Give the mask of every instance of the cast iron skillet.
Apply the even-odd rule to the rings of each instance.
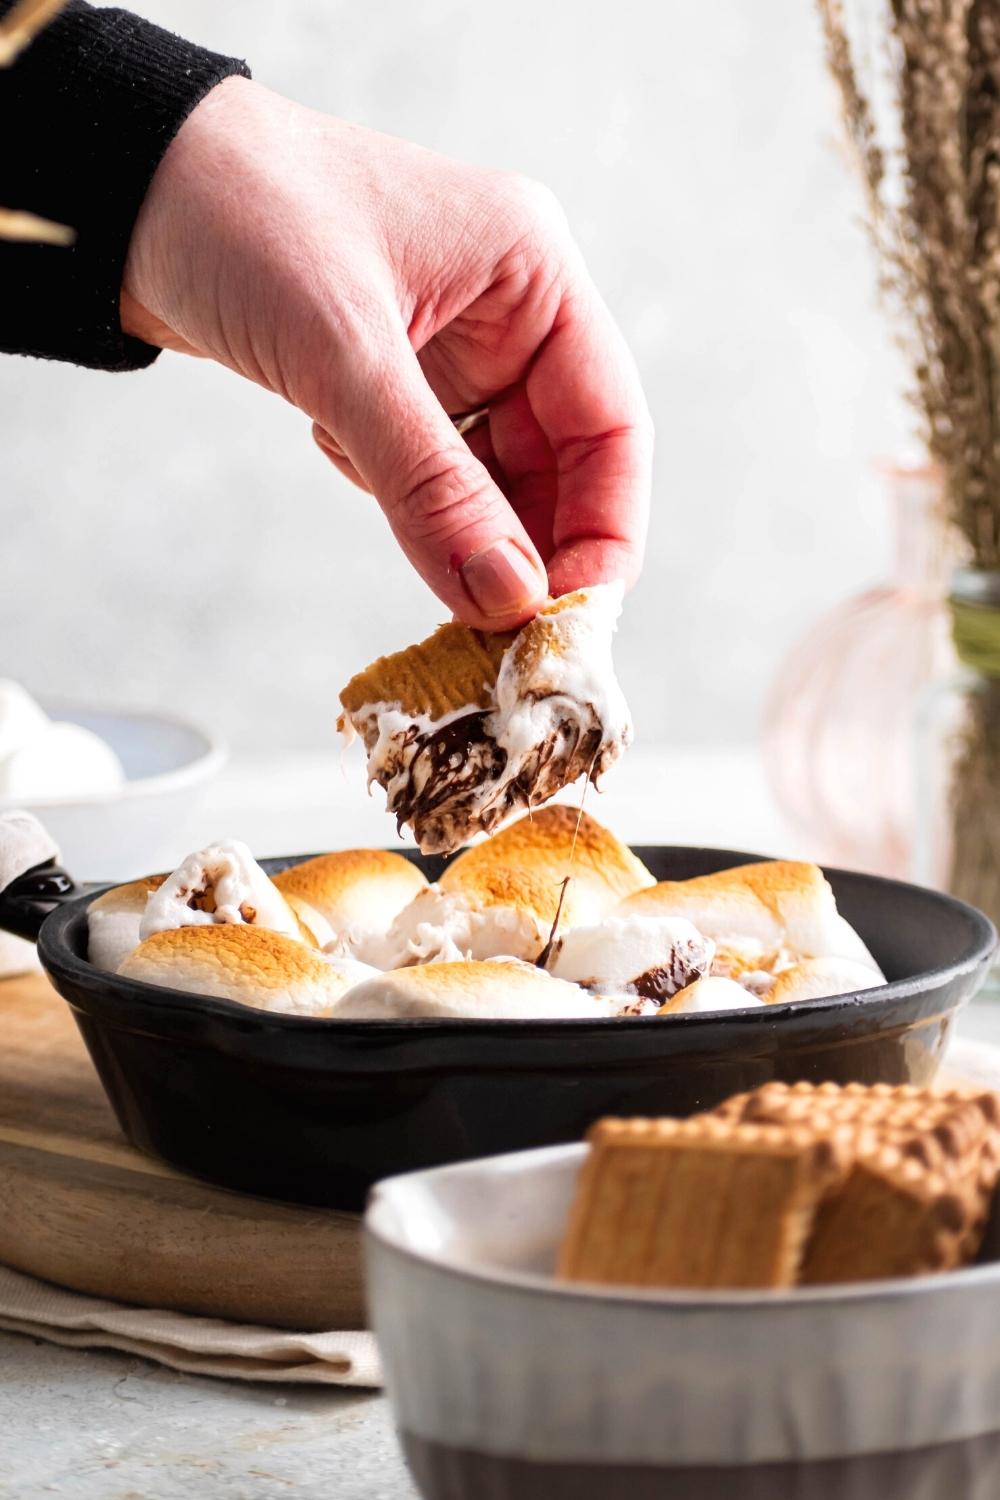
[[[460,1159],[573,1140],[601,1114],[687,1114],[769,1079],[925,1082],[940,1060],[956,1010],[976,992],[996,944],[996,932],[985,915],[953,898],[904,883],[828,870],[840,909],[873,950],[890,982],[861,994],[732,1012],[649,1019],[340,1022],[260,1012],[226,1000],[192,995],[113,976],[87,963],[87,908],[97,891],[80,894],[63,872],[45,866],[23,877],[0,898],[0,926],[37,939],[42,962],[59,993],[68,1001],[125,1134],[135,1144],[184,1170],[237,1189],[307,1203],[356,1209],[379,1177]],[[721,850],[655,846],[635,850],[657,879],[681,879],[748,862],[759,856]],[[445,861],[408,854],[433,879]],[[263,861],[272,874],[306,856]]]

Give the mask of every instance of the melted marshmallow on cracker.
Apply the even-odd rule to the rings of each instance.
[[[369,756],[369,779],[382,786],[400,827],[410,825],[423,852],[452,852],[481,832],[491,832],[518,809],[536,807],[582,776],[596,782],[632,741],[632,724],[612,667],[611,642],[623,601],[622,583],[598,585],[553,600],[515,635],[489,636],[452,622],[423,643],[379,660],[352,680],[341,694],[341,728],[361,734]]]

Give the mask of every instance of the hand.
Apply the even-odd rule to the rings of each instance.
[[[456,162],[415,146],[300,107],[245,79],[227,79],[187,119],[157,169],[132,235],[120,301],[125,331],[155,345],[213,358],[291,401],[312,419],[315,440],[340,471],[376,496],[406,554],[439,597],[468,624],[495,631],[523,623],[550,593],[638,573],[646,527],[652,439],[651,423],[632,361],[550,193],[529,180]],[[489,405],[489,422],[461,439],[448,416]]]

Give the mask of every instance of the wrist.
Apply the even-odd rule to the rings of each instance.
[[[233,115],[240,110],[240,96],[259,87],[245,76],[234,75],[221,80],[200,100],[183,121],[160,160],[147,187],[132,228],[122,274],[120,301],[121,325],[127,334],[170,348],[191,348],[173,329],[171,314],[176,289],[173,268],[178,258],[199,254],[200,228],[208,224],[222,225],[225,190],[242,179],[234,157],[234,137],[238,146],[239,132],[233,130]]]

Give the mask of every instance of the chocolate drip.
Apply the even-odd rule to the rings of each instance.
[[[488,710],[461,716],[429,735],[419,737],[415,728],[407,734],[403,745],[417,745],[407,768],[405,782],[393,799],[391,809],[396,815],[398,828],[411,822],[421,847],[428,851],[446,829],[446,825],[460,825],[464,817],[472,823],[471,832],[478,831],[473,819],[473,806],[486,783],[499,780],[508,760],[506,754],[487,733],[485,726]]]
[[[709,971],[710,961],[703,945],[682,942],[676,944],[663,964],[652,967],[636,978],[633,982],[635,990],[640,996],[663,1003],[696,980],[701,978]]]
[[[422,735],[414,724],[398,739],[396,754],[378,779],[391,788],[389,807],[396,816],[398,829],[409,823],[424,853],[451,852],[480,832],[489,833],[513,812],[543,803],[583,774],[595,781],[603,768],[603,732],[592,707],[577,720],[568,716],[527,755],[515,775],[507,775],[508,756],[485,728],[493,710],[479,710],[464,714],[431,733]]]
[[[548,940],[535,961],[535,966],[541,969],[546,970],[554,952],[561,946],[561,941],[557,937],[559,925],[567,890],[572,877],[568,875],[562,880],[560,893]]]

